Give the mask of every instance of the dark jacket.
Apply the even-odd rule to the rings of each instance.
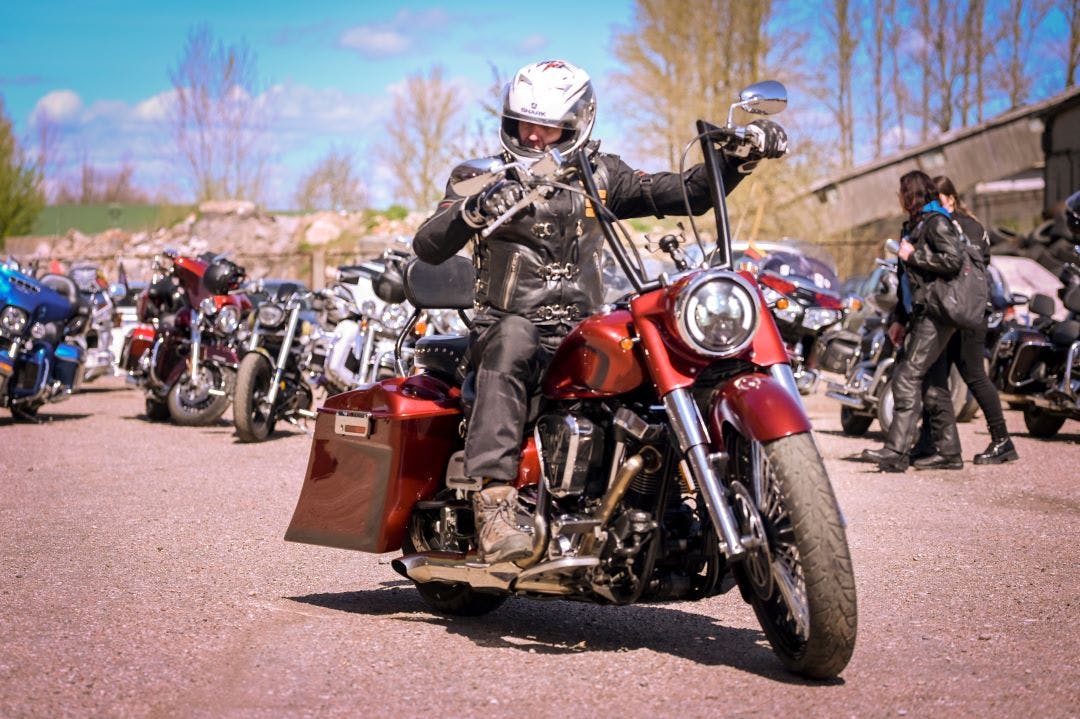
[[[925,297],[928,285],[938,277],[952,278],[959,272],[963,264],[963,250],[959,236],[951,220],[940,212],[932,211],[922,211],[903,225],[903,236],[916,248],[907,260],[898,263],[898,272],[901,288],[906,283],[910,290],[910,302],[899,301],[892,320],[906,324],[910,318],[904,305],[910,305],[913,314],[920,314],[925,307]]]
[[[586,316],[595,313],[602,303],[603,236],[594,210],[582,195],[559,188],[516,215],[485,240],[461,218],[461,210],[466,198],[456,195],[449,186],[435,213],[419,228],[412,245],[419,259],[438,265],[474,240],[477,322],[482,325],[507,314],[516,314],[561,333]],[[619,219],[664,214],[686,214],[679,174],[666,172],[647,174],[633,170],[616,155],[596,153],[593,157],[594,177],[606,207]],[[705,167],[699,164],[685,172],[685,183],[692,213],[700,214],[712,206]],[[726,191],[730,192],[743,176],[732,167],[722,167]]]

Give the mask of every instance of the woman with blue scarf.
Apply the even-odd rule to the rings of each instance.
[[[937,466],[955,468],[962,466],[960,442],[947,381],[947,363],[937,363],[946,370],[943,377],[928,377],[928,373],[947,345],[955,329],[951,326],[939,323],[927,314],[925,300],[928,285],[936,278],[957,276],[963,264],[961,241],[948,212],[938,201],[938,192],[932,178],[920,171],[911,171],[900,178],[899,202],[908,218],[904,225],[899,252],[900,297],[889,332],[890,339],[899,347],[905,341],[903,354],[894,371],[892,382],[894,415],[883,449],[864,451],[864,456],[877,462],[881,471],[902,472],[908,468],[910,451],[914,442],[924,399],[923,386],[926,379],[925,404],[937,442]]]

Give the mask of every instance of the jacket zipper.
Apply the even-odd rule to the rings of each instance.
[[[503,288],[501,306],[504,309],[509,309],[509,305],[513,290],[516,285],[521,259],[521,255],[516,253],[512,257],[510,269]]]

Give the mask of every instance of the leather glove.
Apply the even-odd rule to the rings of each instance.
[[[462,217],[467,224],[475,228],[484,227],[507,211],[524,196],[525,192],[521,184],[512,180],[503,179],[493,184],[483,191],[467,199],[462,208]]]
[[[778,124],[768,119],[760,119],[752,122],[747,126],[747,135],[751,140],[753,145],[752,156],[756,154],[757,158],[774,159],[782,157],[788,151],[788,140],[785,130]]]

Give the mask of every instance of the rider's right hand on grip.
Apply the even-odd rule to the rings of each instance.
[[[475,228],[481,228],[505,213],[524,196],[524,189],[521,184],[515,181],[503,179],[497,182],[478,194],[466,199],[461,211],[462,217],[467,224]]]

